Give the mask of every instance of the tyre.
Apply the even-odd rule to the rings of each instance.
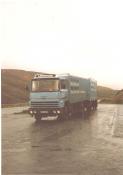
[[[64,111],[63,118],[66,120],[70,119],[69,118],[69,113],[70,115],[69,110],[69,109],[67,105],[64,107]]]
[[[39,122],[37,121],[41,121],[41,116],[37,114],[37,115],[34,116],[36,121]]]
[[[84,117],[84,105],[82,103],[80,106],[80,116],[83,117]]]
[[[68,120],[69,116],[69,111],[68,106],[65,106],[64,108],[64,112],[58,116],[57,120]]]

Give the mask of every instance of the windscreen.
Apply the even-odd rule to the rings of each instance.
[[[32,80],[32,91],[35,92],[41,92],[44,91],[42,92],[53,91],[58,91],[59,89],[59,80],[57,79],[42,79],[38,80]]]

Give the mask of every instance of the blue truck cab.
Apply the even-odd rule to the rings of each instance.
[[[63,119],[67,118],[73,114],[78,113],[82,113],[85,111],[91,110],[91,108],[96,109],[97,105],[96,94],[96,82],[91,80],[92,79],[86,79],[78,77],[73,76],[69,74],[60,74],[62,75],[48,74],[49,75],[36,74],[32,80],[31,81],[30,101],[30,105],[29,112],[36,120],[41,120],[42,117],[53,116],[55,115],[58,116],[58,119]]]

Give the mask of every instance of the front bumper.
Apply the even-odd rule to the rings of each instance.
[[[29,108],[29,114],[33,116],[36,115],[40,115],[44,117],[46,116],[50,116],[59,115],[63,114],[64,108],[51,108],[53,109],[47,108]]]

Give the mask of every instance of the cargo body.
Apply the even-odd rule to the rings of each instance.
[[[76,113],[84,115],[88,112],[97,108],[97,95],[96,91],[97,85],[96,81],[95,81],[91,79],[87,79],[70,75],[69,74],[63,75],[49,75],[43,76],[39,74],[33,78],[31,82],[30,103],[30,107],[29,111],[31,115],[35,117],[36,120],[40,120],[43,117],[58,115],[58,119],[65,119]]]

